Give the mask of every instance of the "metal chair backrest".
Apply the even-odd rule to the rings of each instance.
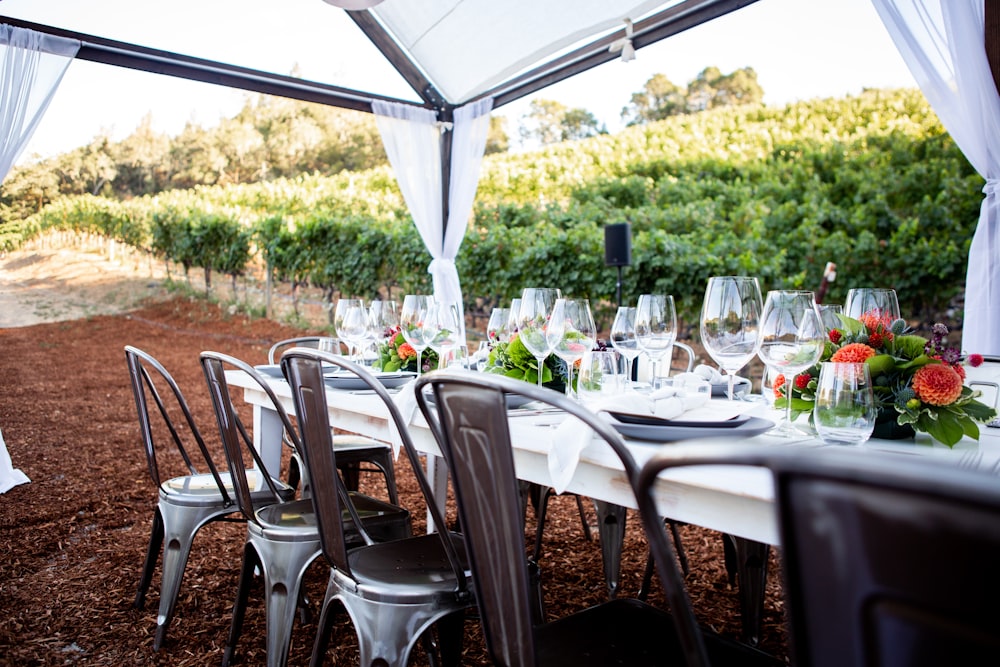
[[[639,471],[621,436],[593,413],[558,393],[529,383],[492,374],[442,371],[425,374],[415,382],[416,399],[435,435],[451,473],[460,521],[463,527],[487,646],[496,664],[532,666],[537,663],[532,620],[532,597],[516,476],[511,445],[505,394],[519,395],[557,407],[583,421],[616,452],[631,480]],[[696,653],[705,649],[676,563],[663,581],[680,635],[686,637],[685,647]],[[435,405],[431,405],[423,390],[430,386]]]
[[[150,410],[151,403],[155,406],[176,450],[182,459],[190,476],[200,473],[185,445],[185,440],[171,416],[171,407],[176,408],[182,416],[190,437],[194,442],[208,471],[213,477],[223,499],[227,502],[232,502],[182,392],[171,374],[151,354],[132,346],[125,346],[125,353],[143,441],[150,477],[158,488],[164,480],[157,457],[156,432]],[[166,395],[169,404],[163,400]]]
[[[301,443],[287,414],[267,382],[252,366],[232,356],[210,351],[201,352],[200,358],[211,397],[239,507],[244,517],[249,521],[257,523],[252,493],[262,489],[251,489],[246,473],[248,462],[243,453],[249,452],[251,460],[261,473],[261,477],[277,503],[285,500],[276,483],[278,471],[268,469],[254,445],[252,437],[246,429],[233,404],[225,374],[227,365],[245,373],[254,380],[271,399],[274,409],[281,420],[287,436],[297,450],[301,450]]]
[[[320,342],[324,337],[318,336],[301,336],[278,341],[271,346],[268,352],[268,364],[277,364],[283,352],[294,347],[310,348],[317,349]],[[339,349],[340,345],[339,340],[335,338],[333,340],[334,347]]]
[[[337,472],[322,364],[331,364],[353,373],[367,384],[383,402],[400,435],[404,450],[425,500],[435,526],[439,527],[443,545],[461,590],[467,585],[463,565],[445,528],[447,524],[436,503],[430,486],[423,472],[420,460],[399,409],[383,385],[364,368],[342,357],[304,348],[294,348],[285,352],[281,359],[282,369],[291,386],[303,443],[306,466],[313,484],[313,494],[323,551],[329,563],[350,576],[351,572],[347,557],[347,547],[341,516],[343,505],[351,513],[367,545],[374,542],[365,531],[359,517],[353,516],[354,508],[347,500],[341,484],[329,484],[328,480],[341,480]]]
[[[681,465],[749,465],[766,467],[773,472],[782,547],[794,663],[819,667],[895,665],[987,664],[1000,655],[1000,579],[995,575],[1000,543],[1000,485],[994,476],[945,464],[940,459],[835,449],[769,449],[690,446],[654,457],[643,467],[635,488],[658,567],[667,556],[657,550],[667,542],[662,524],[649,518],[656,510],[651,491],[661,470]]]

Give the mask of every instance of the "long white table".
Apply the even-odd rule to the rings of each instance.
[[[693,466],[669,470],[660,475],[656,488],[657,511],[666,518],[715,530],[727,535],[726,546],[733,550],[740,582],[741,613],[745,640],[754,645],[759,641],[769,545],[780,545],[771,474],[759,468],[724,466]],[[599,512],[617,506],[636,509],[636,501],[619,459],[603,441],[594,441],[582,451],[579,463],[566,490],[598,501]],[[508,411],[516,471],[521,480],[552,487],[548,465],[548,454],[555,426],[564,415],[522,409]],[[913,441],[872,440],[853,449],[860,457],[878,451],[937,457],[944,463],[954,465],[976,465],[993,469],[1000,467],[1000,429],[982,427],[979,443],[967,438],[951,449],[934,441],[923,433]],[[392,443],[388,413],[380,398],[370,391],[348,391],[330,388],[326,391],[331,426]],[[277,470],[281,447],[267,447],[262,443],[281,443],[281,425],[269,397],[242,371],[229,371],[226,378],[232,386],[244,388],[244,400],[253,406],[255,443],[261,448],[265,464]],[[426,455],[427,474],[439,503],[443,506],[447,488],[447,472],[439,462],[440,452],[423,416],[416,409],[408,427],[416,449]],[[787,439],[764,434],[743,440],[748,444],[806,448],[824,446],[815,438]],[[670,444],[629,441],[629,450],[640,466],[655,452],[670,451]],[[289,384],[276,378],[268,382],[286,411],[294,412]],[[613,594],[618,582],[618,562],[604,562],[608,588]],[[618,510],[620,519],[610,531],[624,531],[624,510]],[[622,539],[623,532],[602,534],[602,540]],[[703,439],[697,442],[734,444],[733,438],[715,440]],[[771,410],[767,416],[777,421],[782,415]],[[428,515],[428,530],[434,528]]]
[[[664,472],[657,486],[657,504],[661,515],[676,521],[693,524],[773,546],[779,544],[771,477],[767,470],[717,466],[685,468]],[[561,415],[512,409],[510,424],[517,476],[525,481],[551,486],[547,456],[554,425]],[[566,491],[633,509],[637,506],[620,462],[609,448],[596,442],[583,451],[579,465]],[[331,426],[391,443],[388,414],[379,397],[368,391],[327,390]],[[942,462],[960,463],[969,450],[979,450],[978,464],[987,468],[1000,461],[1000,429],[982,428],[979,443],[967,438],[951,449],[919,433],[915,441],[872,440],[855,449],[861,457],[874,450],[939,457]],[[226,377],[232,386],[244,388],[244,400],[254,406],[254,436],[257,443],[280,443],[281,425],[266,394],[244,373],[230,370]],[[429,479],[438,491],[446,482],[443,466],[435,465],[441,453],[420,411],[415,411],[409,429],[416,448],[427,456]],[[795,441],[763,434],[745,442],[786,447],[812,447],[824,445],[809,435]],[[628,447],[639,465],[669,445],[631,441]],[[290,386],[283,380],[272,379],[270,385],[286,410],[293,414]],[[281,450],[265,447],[262,453],[267,464],[275,466]],[[732,438],[716,440],[733,445]],[[771,416],[777,420],[781,416],[775,411]]]

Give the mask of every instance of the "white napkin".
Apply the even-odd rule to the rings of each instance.
[[[2,435],[2,431],[0,431],[0,493],[5,493],[15,486],[30,482],[30,480],[20,469],[14,469]]]
[[[674,386],[665,387],[647,395],[632,393],[622,394],[604,401],[598,406],[591,406],[601,418],[609,422],[613,419],[608,413],[615,412],[645,416],[653,416],[663,419],[675,419],[683,415],[685,420],[696,421],[711,421],[729,418],[741,413],[744,407],[739,405],[709,405],[711,391],[698,390],[705,384],[701,378],[682,378],[675,375]],[[574,474],[582,452],[593,439],[592,430],[581,421],[571,417],[563,421],[555,431],[548,454],[548,465],[553,487],[558,494],[564,492]]]
[[[693,378],[701,379],[708,382],[713,385],[728,384],[728,380],[726,376],[717,369],[709,365],[701,364],[694,368],[691,372],[677,374],[672,377],[676,379]],[[741,376],[734,376],[734,387],[743,384],[748,384],[750,380]]]

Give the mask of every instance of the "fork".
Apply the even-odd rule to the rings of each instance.
[[[979,449],[964,451],[957,463],[958,467],[966,469],[978,469],[982,459],[982,453]]]

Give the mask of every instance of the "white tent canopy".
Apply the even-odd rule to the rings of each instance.
[[[610,60],[629,57],[633,51],[755,2],[751,0],[509,0],[500,3],[481,0],[382,0],[370,9],[346,12],[331,6],[343,0],[295,0],[261,5],[262,21],[295,18],[323,27],[336,17],[353,21],[368,40],[369,55],[371,45],[389,62],[419,101],[404,93],[388,95],[343,87],[334,82],[286,76],[230,62],[167,51],[152,44],[178,33],[167,28],[167,19],[193,21],[211,10],[202,3],[184,12],[185,0],[133,10],[128,2],[118,9],[134,17],[118,40],[80,32],[80,25],[105,26],[100,20],[111,12],[94,11],[93,5],[121,3],[125,0],[92,0],[85,11],[65,16],[51,13],[44,3],[32,2],[16,17],[0,16],[0,22],[81,42],[76,58],[370,112],[376,102],[428,108],[436,122],[451,127],[457,109],[479,101],[494,109]],[[872,0],[925,95],[987,184],[983,211],[969,260],[966,340],[979,352],[1000,356],[1000,243],[996,187],[998,175],[996,137],[1000,59],[1000,0]],[[457,275],[450,277],[467,218],[466,204],[474,194],[480,157],[479,129],[438,133],[440,188],[431,194],[441,200],[429,206],[427,196],[406,198],[431,253],[436,290],[460,294]],[[388,143],[427,134],[412,127],[383,133]],[[294,32],[273,29],[267,39],[302,38]],[[230,0],[227,11],[244,13],[247,4]],[[454,144],[458,135],[469,137],[457,150]],[[396,163],[402,189],[410,188]],[[208,28],[225,31],[225,21]],[[10,0],[1,11],[20,4]],[[412,210],[418,205],[433,216]],[[145,36],[143,44],[131,34]],[[211,48],[212,39],[200,42]]]

